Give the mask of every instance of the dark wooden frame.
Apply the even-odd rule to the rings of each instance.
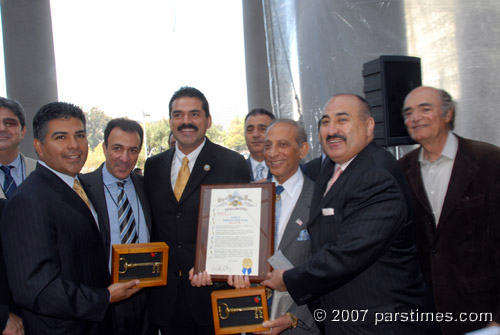
[[[140,283],[139,287],[162,286],[167,284],[168,256],[169,249],[165,242],[153,242],[151,243],[146,243],[124,244],[112,245],[112,283],[125,282],[135,279],[139,279]],[[162,252],[160,275],[159,277],[150,277],[132,278],[120,279],[120,257],[126,258],[126,255],[132,254],[155,253],[159,253]]]
[[[210,185],[201,185],[197,239],[194,272],[197,273],[204,271],[206,265],[207,243],[210,219],[211,190],[216,189],[260,188],[262,193],[261,201],[260,230],[260,239],[259,274],[249,276],[250,282],[260,282],[266,279],[266,274],[271,271],[271,267],[267,260],[274,252],[274,220],[275,198],[275,184],[270,183],[232,184]],[[211,275],[212,280],[221,281],[226,281],[229,275]]]
[[[262,322],[269,320],[269,314],[267,301],[265,287],[260,286],[243,289],[237,289],[213,291],[211,295],[215,334],[232,334],[250,332],[265,331],[270,329],[268,328],[262,327]],[[254,324],[248,324],[236,326],[224,327],[221,328],[220,324],[218,307],[218,301],[222,299],[244,297],[248,297],[251,296],[260,296],[260,302],[263,312],[263,319],[258,319],[258,322]]]

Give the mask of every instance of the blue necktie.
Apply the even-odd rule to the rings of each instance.
[[[2,165],[1,167],[0,165],[0,169],[4,172],[5,176],[3,188],[4,193],[7,199],[11,197],[16,189],[17,189],[17,185],[11,175],[11,170],[14,166],[8,166]]]
[[[255,181],[258,181],[264,178],[263,175],[264,165],[261,163],[259,163],[256,167],[256,172]]]
[[[137,230],[134,215],[126,194],[124,188],[124,182],[117,182],[119,190],[118,199],[118,214],[120,230],[120,236],[122,244],[128,244],[137,242]]]
[[[275,223],[274,244],[274,251],[276,252],[278,248],[278,240],[279,226],[279,222],[281,214],[281,205],[282,203],[280,194],[284,191],[284,187],[282,185],[278,185],[275,190],[276,192],[275,213]]]

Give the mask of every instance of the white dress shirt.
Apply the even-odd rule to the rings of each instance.
[[[189,171],[191,172],[195,164],[196,160],[205,144],[207,138],[205,138],[202,144],[189,154],[185,155],[180,151],[178,147],[177,141],[175,145],[175,150],[174,157],[172,161],[171,172],[171,181],[172,189],[174,189],[179,171],[182,165],[182,160],[186,155],[190,163],[188,163]]]

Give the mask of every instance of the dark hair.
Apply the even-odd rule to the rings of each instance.
[[[125,118],[116,118],[109,121],[104,131],[104,143],[107,148],[108,144],[108,139],[111,132],[114,128],[119,128],[124,131],[128,133],[134,133],[134,132],[138,134],[140,138],[140,147],[142,147],[144,132],[140,124],[136,121]]]
[[[177,90],[171,98],[169,104],[169,114],[171,117],[173,102],[178,99],[184,97],[198,98],[202,103],[202,109],[205,111],[207,119],[210,116],[209,107],[208,101],[207,100],[203,93],[194,87],[184,86]]]
[[[271,120],[272,121],[273,121],[277,118],[271,112],[263,108],[254,108],[245,116],[244,123],[246,123],[247,119],[252,116],[260,115],[264,115],[268,116]]]
[[[449,93],[442,89],[437,89],[437,91],[439,95],[441,100],[442,116],[445,117],[447,113],[447,112],[451,110],[452,114],[451,118],[447,125],[450,130],[454,130],[455,114],[456,108],[456,104],[455,102]]]
[[[18,101],[2,97],[0,97],[0,107],[6,108],[12,111],[17,117],[19,121],[21,126],[21,131],[25,126],[25,114],[24,110],[22,106]]]
[[[283,118],[284,119],[276,119],[267,127],[266,131],[266,135],[267,135],[270,129],[275,125],[281,123],[289,124],[291,125],[295,128],[296,132],[296,140],[299,147],[304,143],[307,142],[307,135],[305,130],[303,126],[298,122],[291,119],[287,119]]]
[[[63,102],[52,102],[41,107],[37,112],[33,119],[33,130],[34,138],[38,140],[43,143],[48,130],[48,123],[53,120],[60,119],[66,119],[75,118],[79,119],[82,123],[85,131],[86,131],[86,123],[85,116],[81,108],[69,103]]]

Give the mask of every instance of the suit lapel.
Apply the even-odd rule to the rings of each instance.
[[[152,225],[152,221],[150,209],[148,200],[144,189],[143,180],[138,176],[133,173],[132,172],[130,176],[132,181],[133,182],[135,191],[138,196],[142,209],[145,219],[146,223],[149,233],[151,233]]]
[[[459,140],[459,145],[447,191],[439,221],[438,230],[441,225],[441,222],[446,222],[446,218],[452,213],[477,173],[479,169],[479,167],[469,160],[464,152],[464,142],[457,136]]]
[[[250,157],[248,159],[247,157],[247,161],[246,159],[249,169],[250,173],[250,177],[251,181],[254,181],[253,169],[252,169]]]
[[[406,174],[412,186],[415,196],[416,200],[420,203],[421,207],[424,208],[430,218],[434,218],[431,207],[425,189],[421,173],[420,164],[418,160],[419,153],[420,149],[414,152],[415,158],[410,159],[410,164]]]
[[[284,250],[292,242],[297,239],[299,232],[307,227],[307,223],[309,216],[310,206],[304,206],[304,204],[309,204],[306,200],[311,198],[313,192],[314,186],[313,182],[309,180],[305,175],[304,178],[304,183],[302,188],[301,193],[293,210],[284,232],[282,238],[280,242],[279,249]],[[298,224],[299,219],[303,224]]]

